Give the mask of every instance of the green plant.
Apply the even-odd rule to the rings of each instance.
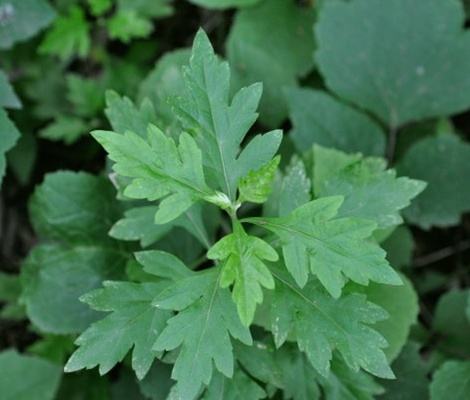
[[[141,113],[129,103],[123,108],[116,110],[123,100],[111,93],[108,98],[108,114],[117,132],[95,130],[92,134],[105,148],[121,183],[119,188],[125,198],[147,201],[145,207],[160,202],[134,230],[147,231],[146,224],[156,224],[155,229],[178,221],[206,247],[207,254],[189,268],[178,258],[166,252],[151,250],[135,253],[146,275],[142,282],[108,281],[104,287],[82,297],[94,310],[111,312],[108,316],[90,326],[77,339],[78,349],[66,364],[67,372],[98,366],[105,374],[133,348],[132,366],[139,378],[144,378],[154,362],[174,363],[171,376],[177,382],[174,389],[182,399],[192,399],[202,392],[209,396],[221,379],[243,387],[248,396],[264,396],[264,390],[247,375],[242,361],[237,358],[236,346],[243,346],[243,352],[253,352],[254,340],[269,346],[273,337],[275,348],[287,351],[310,367],[320,386],[323,379],[330,379],[331,360],[350,375],[366,379],[361,370],[383,378],[394,378],[384,351],[388,341],[370,325],[387,318],[387,311],[367,300],[365,292],[352,284],[402,285],[403,281],[385,260],[385,253],[371,236],[375,230],[400,223],[399,211],[425,187],[422,182],[396,177],[393,171],[385,171],[381,159],[351,156],[317,147],[313,151],[313,177],[317,195],[311,199],[309,178],[302,159],[294,159],[286,176],[277,172],[279,157],[275,156],[281,141],[281,132],[275,131],[254,137],[244,146],[240,146],[248,130],[256,119],[256,110],[261,94],[261,86],[256,84],[242,89],[229,98],[230,75],[227,62],[218,60],[204,32],[199,32],[194,43],[189,66],[183,69],[184,94],[171,100],[183,131],[176,140],[167,136]],[[230,220],[229,232],[214,243],[207,235],[201,205],[204,201],[210,209],[217,205]],[[243,217],[248,203],[267,203],[271,205],[271,215]],[[271,193],[275,179],[292,190]],[[254,339],[249,329],[250,325],[264,327]],[[416,315],[411,315],[402,322],[406,330]],[[368,205],[371,196],[387,204]],[[356,190],[348,185],[365,181],[366,185]],[[212,222],[217,228],[226,218],[219,213],[218,220]],[[277,383],[265,378],[265,383],[276,387]],[[298,178],[305,189],[298,193]],[[120,227],[120,236],[127,236],[124,228]],[[271,350],[275,360],[278,350]],[[229,385],[226,396],[232,395]],[[283,391],[285,383],[277,385]]]
[[[467,182],[469,173],[468,70],[470,45],[463,21],[469,18],[460,0],[327,0],[192,0],[188,1],[56,0],[0,0],[0,175],[5,177],[0,198],[0,375],[0,398],[29,400],[80,399],[224,400],[289,399],[299,400],[418,399],[443,400],[450,392],[457,400],[469,398],[470,315],[468,215],[470,198]]]

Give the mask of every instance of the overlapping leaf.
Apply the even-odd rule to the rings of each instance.
[[[177,389],[180,396],[186,399],[192,399],[199,391],[203,384],[208,385],[213,375],[214,366],[227,377],[232,377],[234,369],[234,362],[230,336],[250,345],[252,340],[249,330],[241,324],[234,304],[227,289],[220,288],[220,268],[213,268],[207,271],[199,272],[193,272],[187,268],[175,257],[163,252],[150,251],[138,253],[137,258],[145,267],[146,271],[174,281],[168,288],[157,295],[153,301],[154,306],[160,309],[177,310],[178,314],[168,320],[167,325],[155,343],[154,349],[158,351],[180,349],[171,376],[178,381]]]
[[[390,363],[399,355],[402,348],[407,341],[411,326],[416,324],[419,310],[417,296],[412,284],[405,276],[400,276],[404,284],[401,286],[382,285],[373,283],[366,287],[354,287],[353,292],[365,294],[369,301],[383,308],[389,315],[388,319],[376,323],[374,328],[385,337],[389,345],[384,351]]]
[[[23,264],[21,275],[23,289],[22,300],[25,305],[28,317],[41,331],[58,334],[80,333],[101,316],[97,313],[78,301],[79,297],[100,286],[101,282],[108,279],[120,279],[123,275],[126,258],[118,251],[97,246],[64,246],[57,244],[42,244],[33,250]]]
[[[421,356],[420,351],[420,345],[411,341],[403,349],[400,355],[395,361],[392,366],[397,378],[396,380],[389,380],[381,382],[385,389],[385,393],[382,398],[385,400],[404,400],[429,399],[429,385],[427,375],[430,367]]]
[[[233,284],[233,299],[237,305],[238,313],[242,322],[248,327],[253,319],[257,304],[263,301],[262,287],[269,289],[274,289],[274,280],[267,266],[265,265],[264,260],[271,261],[278,261],[278,255],[274,249],[267,243],[261,239],[247,234],[239,223],[237,223],[233,233],[224,237],[213,246],[209,251],[207,255],[209,259],[218,260],[222,260],[222,271],[220,281],[221,287],[228,287]]]
[[[233,85],[237,88],[257,82],[262,82],[264,86],[264,91],[260,106],[260,118],[263,123],[269,126],[279,126],[287,114],[287,107],[284,89],[293,86],[297,86],[298,79],[305,76],[313,66],[314,39],[312,33],[312,27],[315,17],[314,7],[304,6],[295,1],[277,0],[260,1],[255,7],[248,7],[239,11],[236,15],[227,40],[227,55],[233,70]]]
[[[376,222],[379,228],[385,228],[400,224],[403,220],[398,212],[410,204],[411,199],[417,196],[426,186],[425,182],[402,177],[396,178],[396,172],[392,169],[386,169],[386,163],[384,159],[370,157],[364,158],[357,154],[347,154],[340,151],[315,146],[313,151],[314,157],[313,182],[314,190],[317,197],[340,195],[344,196],[344,201],[338,212],[339,217],[355,217],[368,219]]]
[[[302,205],[286,216],[277,218],[249,218],[244,220],[263,227],[275,233],[281,240],[286,267],[299,285],[303,287],[307,282],[309,273],[316,275],[320,281],[332,296],[338,298],[341,294],[341,290],[348,278],[362,285],[366,285],[371,281],[389,284],[401,284],[401,280],[385,259],[385,253],[379,246],[368,239],[377,226],[373,221],[355,218],[336,218],[343,201],[342,196],[332,196],[318,199]]]
[[[214,184],[227,195],[230,200],[235,201],[238,180],[252,170],[256,170],[271,160],[278,148],[281,140],[281,131],[275,131],[262,135],[255,136],[241,152],[240,145],[246,134],[257,118],[256,108],[260,99],[262,89],[259,83],[240,90],[230,101],[230,72],[228,64],[217,57],[205,33],[201,29],[195,37],[189,66],[182,69],[185,86],[185,94],[172,101],[185,129],[194,135],[204,155],[204,165],[209,181]]]
[[[257,170],[250,172],[240,180],[239,187],[240,196],[239,201],[248,201],[256,203],[264,203],[267,199],[272,190],[272,186],[280,160],[280,156],[276,156],[269,162]]]
[[[156,124],[156,112],[152,103],[145,100],[137,107],[129,98],[119,96],[115,91],[108,91],[106,94],[106,105],[105,112],[107,117],[110,122],[112,127],[115,132],[123,134],[130,131],[146,139],[149,124]]]
[[[30,202],[30,212],[33,225],[37,233],[42,237],[72,244],[93,245],[111,242],[107,235],[108,231],[120,214],[120,207],[115,200],[115,191],[110,182],[103,178],[94,176],[83,172],[60,171],[46,175],[43,183],[37,188]]]
[[[211,244],[212,233],[204,222],[204,212],[212,218],[218,214],[208,212],[213,210],[204,210],[201,204],[195,204],[180,216],[169,223],[162,225],[154,223],[154,216],[158,209],[158,206],[145,206],[133,208],[125,212],[124,217],[114,224],[109,233],[113,238],[124,240],[140,240],[141,246],[146,247],[160,239],[170,232],[173,228],[178,226],[184,229],[195,237],[204,247],[209,248]]]
[[[291,88],[286,95],[289,107],[290,117],[294,126],[291,136],[299,152],[309,150],[313,144],[334,148],[347,152],[360,152],[367,155],[383,155],[385,147],[385,135],[380,126],[365,114],[321,91],[302,88]]]
[[[178,147],[174,140],[168,137],[156,127],[151,125],[148,130],[148,139],[144,140],[141,136],[129,131],[123,135],[108,131],[96,131],[92,134],[103,146],[107,151],[110,159],[117,163],[112,168],[120,175],[134,178],[132,182],[126,189],[125,194],[132,198],[145,198],[151,200],[163,199],[155,216],[157,223],[166,223],[176,218],[188,209],[199,200],[211,196],[212,192],[206,184],[202,164],[202,154],[193,138],[185,133],[180,135]]]
[[[375,395],[383,393],[383,389],[375,382],[371,376],[363,371],[352,371],[339,356],[333,358],[330,371],[327,377],[321,376],[313,367],[304,353],[299,352],[295,344],[291,343],[286,343],[277,350],[270,340],[256,341],[253,347],[238,345],[236,349],[237,358],[245,370],[258,380],[283,391],[283,398],[297,400],[318,400],[322,399],[331,400],[373,400]]]
[[[352,370],[357,371],[361,368],[377,376],[385,378],[394,378],[393,373],[388,365],[383,349],[387,346],[387,342],[379,333],[369,326],[379,321],[386,319],[388,315],[383,309],[367,301],[364,295],[356,294],[344,295],[340,298],[335,300],[328,295],[317,281],[311,281],[301,290],[281,268],[273,269],[272,271],[276,281],[276,286],[270,308],[270,315],[271,327],[277,347],[281,346],[288,338],[296,341],[300,350],[306,353],[307,357],[318,372],[326,377],[330,368],[333,351],[338,351]]]
[[[283,175],[278,174],[273,184],[274,188],[270,196],[264,206],[263,214],[267,216],[284,216],[290,213],[295,209],[311,200],[311,182],[307,174],[305,166],[302,160],[298,156],[293,156]]]
[[[82,296],[82,300],[96,310],[111,313],[100,321],[94,323],[76,340],[76,344],[80,346],[70,358],[65,367],[65,372],[73,372],[84,368],[89,369],[99,365],[100,374],[105,374],[119,362],[123,359],[129,350],[133,349],[132,366],[139,379],[143,378],[150,368],[157,353],[151,349],[157,337],[162,331],[172,312],[154,308],[151,304],[154,297],[165,288],[165,283],[145,283],[139,284],[127,282],[118,282],[106,281],[103,289],[99,289]]]
[[[201,400],[216,400],[220,399],[229,400],[239,400],[243,399],[256,400],[265,398],[266,394],[264,390],[240,368],[236,368],[234,372],[233,377],[229,379],[219,372],[212,378],[211,382]]]
[[[22,299],[26,307],[27,315],[41,331],[59,334],[79,333],[99,318],[99,314],[78,301],[78,297],[100,286],[103,280],[122,278],[128,255],[106,234],[119,214],[120,208],[115,199],[115,191],[110,182],[102,178],[83,173],[67,172],[62,171],[47,175],[44,182],[36,190],[30,202],[31,219],[38,234],[44,239],[55,242],[40,245],[33,249],[20,270],[23,289]]]

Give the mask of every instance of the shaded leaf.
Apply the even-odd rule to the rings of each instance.
[[[380,126],[366,115],[329,95],[325,92],[309,89],[293,88],[287,91],[287,99],[289,107],[289,114],[294,126],[291,137],[298,150],[303,151],[309,150],[313,144],[337,149],[346,152],[360,152],[366,155],[382,156],[385,151],[385,134]]]

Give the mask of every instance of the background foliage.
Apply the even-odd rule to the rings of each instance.
[[[0,0],[0,371],[0,399],[262,399],[424,399],[470,399],[470,294],[469,290],[470,132],[470,35],[468,31],[468,1],[457,0]],[[212,123],[199,108],[220,117],[232,95],[245,86],[235,120],[216,132],[227,146],[224,155],[230,178],[222,177],[220,161],[211,155],[219,143],[200,134]],[[156,195],[134,181],[146,178],[139,169],[160,147],[165,177],[156,182],[172,194],[156,206]],[[230,222],[216,206],[225,205],[214,190],[222,190],[234,202],[237,189],[246,203],[239,211],[245,222],[259,225],[247,233],[241,228],[230,234]],[[315,247],[300,234],[285,233],[280,225],[319,236],[328,245]],[[228,265],[220,283],[213,271],[204,269],[208,258]],[[194,95],[201,71],[210,73],[200,98]],[[153,143],[146,142],[148,124],[156,124],[164,133],[153,131]],[[192,43],[200,26],[207,33],[218,57],[202,34]],[[214,306],[209,323],[201,318],[201,310]],[[347,264],[339,262],[334,248],[346,251]],[[203,336],[204,356],[192,358]],[[222,59],[229,61],[231,82],[228,78]],[[205,94],[218,100],[205,106]],[[190,160],[190,166],[178,166],[178,159]],[[380,264],[385,272],[379,276],[375,268]],[[390,268],[376,242],[385,250]],[[204,324],[214,327],[207,337]],[[182,128],[191,134],[179,136]]]

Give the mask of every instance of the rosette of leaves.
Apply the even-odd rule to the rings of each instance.
[[[216,55],[205,33],[199,30],[194,41],[189,64],[182,69],[183,86],[170,101],[179,123],[179,134],[167,134],[155,124],[151,104],[145,100],[140,107],[114,94],[109,95],[108,114],[114,131],[95,131],[91,134],[104,148],[113,164],[122,197],[146,204],[145,215],[134,211],[113,227],[114,235],[131,240],[141,240],[149,229],[168,231],[184,217],[194,221],[190,231],[205,248],[204,256],[190,265],[169,252],[154,247],[134,254],[141,268],[138,281],[105,281],[102,287],[83,296],[82,300],[96,310],[108,313],[103,318],[91,324],[76,340],[78,348],[65,365],[66,372],[98,367],[101,374],[107,373],[132,350],[131,365],[139,379],[145,378],[153,363],[172,364],[171,378],[175,381],[170,396],[183,399],[203,398],[258,399],[281,390],[286,398],[320,398],[320,388],[331,396],[339,390],[366,399],[382,391],[372,377],[394,379],[389,363],[404,343],[409,327],[416,318],[416,300],[410,285],[403,289],[403,280],[386,259],[386,255],[372,235],[378,229],[395,227],[402,222],[399,213],[425,186],[422,182],[397,177],[379,158],[366,158],[316,147],[309,171],[300,158],[294,157],[286,170],[280,172],[278,151],[282,138],[282,131],[252,134],[262,90],[257,83],[230,94],[230,66]],[[395,295],[414,310],[405,318],[397,318],[397,311],[391,305]],[[210,218],[203,212],[193,212],[204,207],[221,210]],[[302,369],[307,379],[301,380],[292,373],[294,367]],[[211,234],[202,232],[213,218]],[[267,213],[254,215],[262,203]],[[258,351],[269,345],[270,352]],[[386,350],[393,343],[393,351]]]

